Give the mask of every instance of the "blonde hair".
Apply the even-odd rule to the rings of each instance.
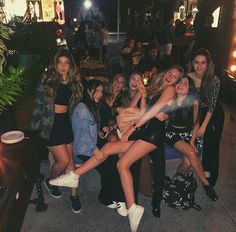
[[[176,82],[182,77],[184,73],[184,69],[181,66],[175,65],[170,67],[169,66],[168,70],[167,70],[163,72],[157,72],[153,73],[151,77],[151,81],[150,86],[148,90],[148,96],[151,97],[159,93],[163,90],[163,81],[165,74],[171,70],[172,69],[176,69],[179,73],[180,74],[178,80],[177,78]]]
[[[163,85],[162,87],[163,81],[163,77],[164,79],[165,72],[156,72],[154,73],[153,73],[151,77],[151,81],[148,89],[148,96],[151,97],[155,95],[163,90]]]
[[[127,106],[128,104],[128,89],[127,84],[125,78],[125,76],[121,73],[117,73],[113,78],[109,84],[107,89],[105,91],[105,99],[114,99],[113,86],[114,81],[118,79],[118,77],[122,76],[124,80],[124,85],[122,89],[116,98],[114,102],[114,105],[119,104],[117,105]]]

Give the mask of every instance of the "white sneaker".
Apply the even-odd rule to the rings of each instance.
[[[79,180],[79,175],[77,175],[72,171],[70,171],[65,174],[58,177],[54,179],[49,180],[49,182],[51,185],[60,186],[75,188],[77,188],[79,183],[78,184]]]
[[[117,207],[117,202],[116,201],[111,201],[114,203],[107,205],[105,206],[112,209],[118,208]]]
[[[125,217],[129,214],[128,213],[125,202],[117,202],[116,206],[117,204],[117,213],[121,216]]]
[[[142,206],[138,205],[137,205],[134,203],[128,210],[129,221],[130,223],[131,232],[136,232],[138,228],[140,221],[144,212],[144,208]]]

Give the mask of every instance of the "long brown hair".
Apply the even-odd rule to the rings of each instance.
[[[156,72],[152,74],[150,84],[148,88],[148,96],[151,97],[155,95],[162,90],[163,76],[164,78],[165,72]]]
[[[123,106],[128,106],[129,102],[128,88],[127,85],[124,75],[121,73],[117,73],[110,82],[107,89],[105,91],[105,99],[114,99],[115,95],[114,97],[113,88],[113,84],[116,79],[121,76],[124,78],[125,83],[122,89],[118,95],[115,99],[113,104],[114,108],[115,106],[119,107]]]
[[[208,89],[211,83],[214,79],[215,78],[214,69],[214,65],[212,60],[211,55],[209,51],[203,48],[199,48],[193,55],[191,61],[189,65],[189,69],[188,72],[192,72],[196,71],[194,69],[193,63],[196,57],[199,56],[203,56],[206,58],[207,68],[204,74],[203,75],[200,90],[200,94],[203,99],[204,99],[207,97],[208,93]]]
[[[59,49],[57,53],[56,53],[54,57],[53,62],[49,67],[43,74],[43,85],[45,86],[46,90],[46,94],[49,100],[53,101],[55,97],[57,88],[59,83],[61,82],[61,75],[56,71],[56,67],[58,63],[58,61],[60,57],[64,57],[68,58],[70,67],[69,70],[68,77],[67,75],[68,80],[68,84],[70,85],[72,91],[72,95],[70,100],[70,104],[73,108],[79,101],[82,97],[83,87],[81,82],[81,78],[78,67],[75,63],[73,58],[70,53],[68,49]]]

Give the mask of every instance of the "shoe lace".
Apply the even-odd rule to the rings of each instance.
[[[63,176],[71,175],[71,173],[72,172],[68,171],[64,174],[63,174],[56,178],[58,178],[59,179],[65,177]]]
[[[121,208],[123,203],[121,202],[117,202],[117,208]]]

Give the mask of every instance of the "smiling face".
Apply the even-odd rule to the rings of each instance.
[[[163,85],[167,86],[174,85],[179,79],[181,75],[181,73],[178,69],[174,68],[171,69],[165,73],[164,77],[163,78]]]
[[[134,91],[137,90],[137,86],[138,88],[137,83],[137,82],[142,81],[142,79],[141,75],[137,74],[135,74],[130,78],[129,85],[130,90]]]
[[[64,56],[62,56],[58,58],[56,65],[56,70],[62,77],[64,81],[68,75],[70,67],[70,62],[68,58]]]
[[[113,83],[112,88],[113,92],[115,93],[119,92],[124,88],[125,84],[125,80],[124,76],[120,75],[116,77]]]
[[[193,66],[194,70],[198,75],[203,76],[205,72],[207,69],[207,60],[205,56],[203,55],[198,55],[194,58],[193,62]]]
[[[175,87],[176,91],[176,93],[184,96],[186,95],[187,96],[189,92],[189,79],[186,77],[182,77],[184,78],[181,78],[178,82]]]

